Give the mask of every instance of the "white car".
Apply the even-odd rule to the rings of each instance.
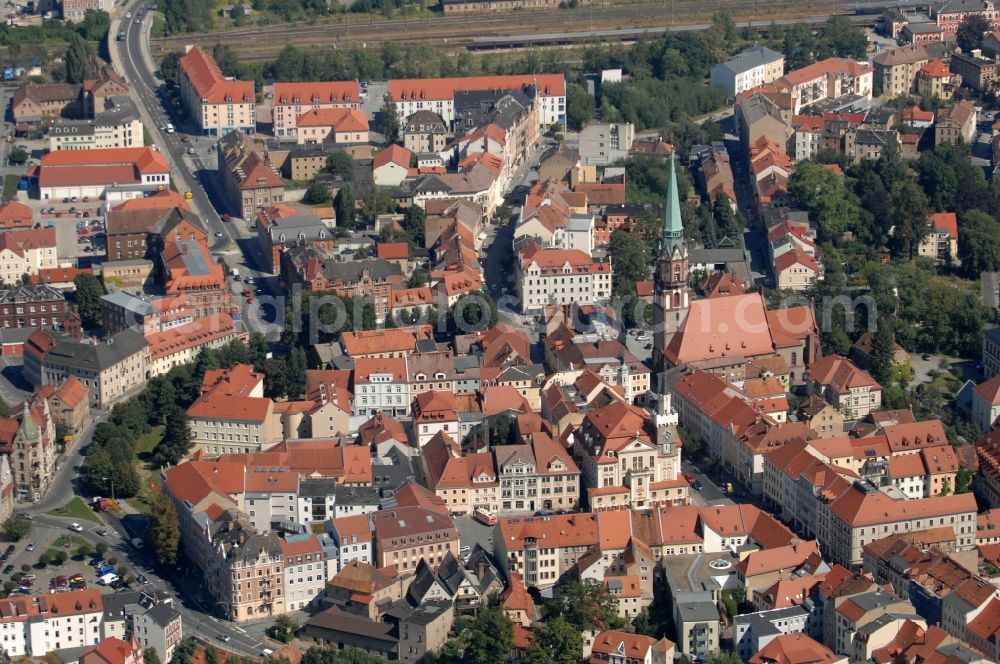
[[[651,340],[649,336],[644,334],[642,334],[638,336],[637,335],[636,340],[642,342]]]
[[[75,523],[70,524],[69,529],[75,532],[83,532],[84,528],[78,523],[74,522]]]

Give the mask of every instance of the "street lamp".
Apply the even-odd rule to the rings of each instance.
[[[111,483],[111,498],[114,503],[115,499],[114,484],[113,477],[103,477],[102,479],[105,481],[110,481]]]

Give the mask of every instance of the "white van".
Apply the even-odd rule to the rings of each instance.
[[[109,573],[104,575],[99,578],[99,583],[103,585],[109,586],[120,578],[116,573]]]

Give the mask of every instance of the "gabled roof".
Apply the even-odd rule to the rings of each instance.
[[[375,170],[390,163],[394,163],[403,168],[408,170],[414,153],[401,145],[396,144],[392,144],[387,147],[374,156],[371,167]]]
[[[253,81],[244,81],[228,80],[223,74],[220,67],[212,56],[197,46],[192,46],[181,59],[179,63],[182,71],[190,82],[199,98],[211,104],[236,103],[253,103],[255,98]]]

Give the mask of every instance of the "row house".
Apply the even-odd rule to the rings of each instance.
[[[423,449],[422,454],[429,488],[445,501],[451,513],[470,515],[478,508],[501,513],[534,512],[538,510],[571,510],[577,507],[580,495],[580,471],[566,450],[546,436],[535,438],[529,444],[498,445],[485,452],[463,453],[453,437],[442,431],[434,436]]]
[[[704,442],[710,455],[734,468],[736,464],[735,446],[737,440],[755,423],[761,419],[755,409],[738,389],[714,374],[697,370],[676,380],[669,389],[679,416],[680,426]]]
[[[555,331],[545,336],[544,345],[546,363],[555,371],[570,371],[586,369],[597,375],[607,384],[621,387],[624,398],[628,401],[633,402],[650,391],[652,373],[648,367],[627,349],[626,345],[615,339],[593,339],[589,336],[576,336],[566,325],[560,325]]]
[[[404,574],[415,570],[422,562],[436,570],[448,554],[459,556],[459,533],[452,519],[449,515],[421,506],[406,506],[382,510],[374,513],[372,522],[375,536],[375,558],[377,567],[392,567]]]

